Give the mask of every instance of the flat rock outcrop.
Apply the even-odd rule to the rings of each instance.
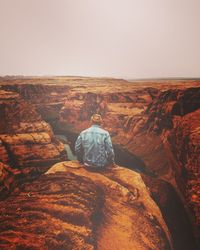
[[[127,169],[117,166],[104,172],[92,172],[87,170],[76,162],[62,162],[53,166],[46,174],[41,176],[30,184],[26,184],[20,194],[10,197],[0,204],[0,249],[7,249],[77,249],[97,249],[101,250],[116,249],[123,250],[136,249],[149,249],[162,250],[173,249],[170,235],[162,217],[160,211],[154,201],[150,198],[149,193],[139,174]]]

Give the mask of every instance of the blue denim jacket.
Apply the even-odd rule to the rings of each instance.
[[[77,157],[79,161],[84,163],[84,165],[94,167],[103,167],[107,165],[107,164],[114,163],[114,153],[110,136],[108,132],[104,130],[98,125],[92,125],[91,127],[81,132],[76,141],[75,145],[75,149]]]

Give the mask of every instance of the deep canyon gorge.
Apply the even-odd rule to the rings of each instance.
[[[200,92],[200,81],[193,80],[128,81],[120,79],[72,77],[9,77],[0,79],[0,235],[0,249],[104,249],[165,250],[169,249],[182,250],[195,250],[199,248],[200,204]],[[114,146],[116,166],[103,172],[94,173],[86,170],[74,157],[74,143],[79,133],[90,125],[90,117],[94,112],[103,116],[103,128],[109,131]],[[66,145],[71,147],[66,151]]]

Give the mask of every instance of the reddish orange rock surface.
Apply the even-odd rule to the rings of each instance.
[[[12,168],[7,165],[0,162],[0,200],[3,199],[4,199],[9,195],[10,191],[11,190],[12,190],[18,186],[21,178],[23,177],[21,172],[18,169]]]
[[[46,122],[42,120],[40,116],[32,105],[20,97],[19,93],[4,90],[0,90],[0,113],[1,117],[0,124],[0,161],[11,166],[9,167],[19,170],[24,176],[29,173],[30,175],[43,172],[53,164],[57,162],[68,158],[67,157],[63,144],[55,138],[51,128]]]
[[[135,249],[147,250],[145,249],[162,250],[173,249],[170,236],[159,209],[151,198],[139,174],[125,168],[117,167],[108,171],[99,173],[89,172],[76,162],[63,162],[55,165],[45,174],[30,184],[26,184],[23,191],[16,196],[11,196],[5,201],[0,203],[0,249],[7,249],[75,249],[79,250],[86,249],[99,249],[103,250],[114,249],[122,249],[126,250]]]
[[[132,85],[124,83],[121,87],[117,84],[115,85],[111,83],[109,87],[102,84],[95,85],[93,86],[89,84],[77,86],[72,85],[64,105],[60,111],[60,117],[57,126],[62,130],[71,133],[78,133],[89,126],[89,119],[92,113],[97,112],[102,114],[104,120],[103,127],[111,133],[114,144],[122,146],[132,154],[143,160],[147,170],[173,185],[177,192],[181,192],[187,204],[192,210],[193,215],[197,225],[199,225],[199,201],[198,197],[199,189],[199,166],[199,146],[198,137],[199,119],[200,98],[198,82],[177,82],[177,85],[169,83],[163,84]],[[193,124],[194,130],[188,129],[186,121],[189,116]],[[187,163],[182,161],[179,155],[187,155]],[[186,139],[182,140],[185,136],[192,139]],[[176,146],[180,148],[175,150]],[[185,125],[185,132],[180,132],[184,130]]]
[[[128,162],[128,167],[139,167],[147,174],[155,175],[156,180],[146,180],[152,194],[157,200],[163,213],[170,202],[171,194],[175,192],[174,197],[178,196],[190,210],[195,224],[199,226],[199,189],[199,135],[200,81],[169,81],[129,82],[124,80],[68,77],[56,77],[54,78],[38,78],[3,80],[1,82],[3,92],[1,96],[5,96],[6,91],[7,100],[3,99],[4,104],[0,107],[0,111],[5,113],[4,107],[9,98],[14,100],[25,99],[34,107],[31,112],[34,119],[33,124],[28,121],[31,116],[27,115],[27,120],[14,127],[17,134],[5,137],[6,132],[0,140],[0,151],[3,162],[8,163],[9,159],[7,143],[12,149],[21,164],[31,163],[30,158],[34,158],[33,152],[35,152],[34,162],[38,162],[38,166],[48,158],[48,152],[41,149],[46,147],[55,160],[60,158],[56,156],[62,146],[58,146],[58,151],[53,150],[56,143],[48,124],[39,118],[38,113],[53,126],[54,130],[74,137],[83,129],[88,128],[90,115],[95,112],[101,113],[104,120],[103,127],[110,132],[117,153],[116,158],[124,163]],[[0,122],[0,130],[4,132],[5,126],[12,129],[12,124],[19,124],[17,117],[13,115],[6,121]],[[35,150],[34,151],[25,145],[19,149],[18,144],[22,139]],[[20,150],[25,151],[25,157],[19,155]],[[42,135],[37,137],[38,131]],[[15,114],[13,106],[11,111]],[[125,152],[124,157],[121,151]],[[133,162],[133,158],[138,160]],[[166,191],[167,195],[162,194]]]

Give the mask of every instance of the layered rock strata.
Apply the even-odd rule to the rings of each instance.
[[[69,87],[64,85],[56,85],[52,86],[48,84],[33,84],[27,83],[29,84],[14,84],[2,86],[5,90],[13,91],[19,93],[20,96],[25,100],[31,103],[32,107],[33,105],[37,111],[41,114],[43,119],[46,121],[52,121],[58,118],[59,112],[65,101],[69,91]]]
[[[150,133],[157,137],[160,137],[164,149],[167,155],[169,169],[168,174],[171,170],[175,178],[175,182],[179,189],[186,199],[189,205],[192,209],[195,216],[196,224],[199,225],[200,209],[199,211],[200,203],[199,197],[200,187],[199,183],[200,177],[200,171],[199,167],[200,161],[200,88],[191,88],[186,90],[167,91],[160,95],[151,105],[147,111],[148,117],[145,127]],[[169,174],[166,178],[169,182]],[[162,167],[166,170],[166,165]]]
[[[199,184],[200,175],[199,169],[200,153],[199,141],[200,101],[200,90],[197,86],[196,88],[188,88],[167,90],[159,93],[150,100],[146,97],[142,105],[134,99],[135,93],[128,92],[111,94],[99,93],[87,93],[80,101],[77,97],[67,101],[60,112],[60,122],[62,129],[66,127],[67,131],[78,133],[89,126],[89,118],[91,114],[97,112],[103,115],[104,122],[103,127],[109,131],[112,136],[113,143],[128,150],[133,155],[141,159],[145,165],[146,171],[171,184],[181,196],[183,200],[191,210],[196,225],[198,228],[200,215]],[[149,88],[146,93],[148,95]]]
[[[49,249],[99,249],[103,250],[114,249],[139,249],[144,250],[148,249],[161,250],[173,249],[169,233],[158,208],[151,198],[139,174],[127,169],[121,167],[117,167],[108,171],[96,173],[88,171],[76,162],[63,162],[55,165],[45,174],[30,184],[26,184],[23,191],[18,196],[11,196],[5,201],[0,203],[0,226],[1,230],[0,235],[0,249]]]
[[[24,177],[22,174],[18,169],[12,168],[7,165],[0,162],[0,200],[5,199],[11,193],[9,192],[15,188],[18,189],[18,184],[19,186],[20,180]]]
[[[32,104],[43,117],[53,125],[55,131],[66,133],[75,137],[83,129],[89,126],[89,117],[94,112],[98,112],[102,114],[104,119],[103,127],[109,131],[116,148],[122,149],[126,156],[122,157],[122,151],[116,151],[120,154],[118,158],[123,159],[123,166],[127,161],[128,167],[142,168],[146,172],[156,176],[156,180],[148,180],[147,182],[152,193],[165,213],[164,206],[169,207],[171,197],[171,187],[174,187],[179,196],[185,199],[187,206],[191,208],[195,224],[199,226],[199,167],[199,99],[199,88],[200,82],[196,81],[168,81],[160,83],[148,82],[129,83],[123,80],[83,78],[76,78],[67,78],[41,79],[38,78],[28,79],[12,79],[2,82],[2,88],[8,92],[15,91]],[[7,150],[0,141],[0,151],[5,163],[10,157],[6,154]],[[160,190],[165,190],[167,195],[164,197]],[[133,161],[133,158],[140,160]],[[40,87],[44,85],[47,87]],[[19,139],[14,138],[15,141]],[[174,220],[174,227],[176,223]]]
[[[47,123],[43,121],[32,105],[24,100],[18,93],[4,90],[0,90],[0,114],[1,118],[0,123],[0,162],[10,165],[14,169],[18,169],[22,173],[26,175],[30,174],[30,177],[33,173],[42,173],[53,164],[56,162],[67,159],[67,156],[63,144],[55,138],[51,128]]]

